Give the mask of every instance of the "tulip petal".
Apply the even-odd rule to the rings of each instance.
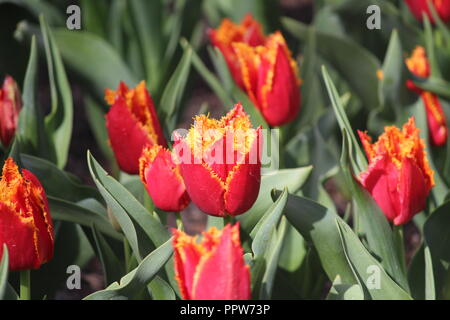
[[[379,156],[373,160],[366,172],[363,173],[360,177],[361,184],[365,187],[365,189],[369,192],[385,214],[389,221],[393,221],[397,215],[400,205],[397,187],[399,182],[399,175],[398,170],[392,162],[390,162],[388,158],[384,156]]]
[[[250,279],[249,268],[245,263],[243,257],[243,251],[240,245],[239,238],[239,230],[236,224],[232,229],[228,224],[223,230],[220,240],[209,257],[204,257],[198,266],[194,278],[193,299],[200,300],[247,300],[251,298],[250,289]]]
[[[106,125],[108,132],[111,145],[119,165],[122,170],[130,174],[135,174],[139,173],[139,158],[141,155],[143,148],[147,145],[153,146],[153,142],[149,138],[147,133],[139,122],[134,117],[123,98],[118,97],[106,116]]]
[[[410,221],[414,215],[422,210],[425,206],[427,197],[429,192],[426,187],[425,179],[421,170],[411,158],[404,158],[402,162],[402,168],[400,174],[399,180],[400,214],[393,220],[395,225],[401,225]]]

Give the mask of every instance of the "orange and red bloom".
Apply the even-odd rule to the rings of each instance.
[[[218,29],[210,29],[208,34],[213,45],[217,47],[222,53],[226,61],[232,75],[237,85],[243,89],[246,89],[242,77],[240,64],[233,45],[235,43],[245,43],[252,47],[260,46],[264,45],[266,38],[263,32],[262,27],[250,14],[247,14],[240,24],[236,24],[227,18],[223,19],[221,24]]]
[[[410,118],[400,131],[396,126],[385,127],[385,131],[378,139],[377,143],[372,143],[372,139],[364,132],[358,132],[369,161],[369,168],[360,174],[359,179],[364,188],[369,192],[385,214],[388,220],[397,225],[402,225],[411,220],[413,216],[425,208],[427,196],[434,185],[433,172],[430,168],[426,156],[424,142],[420,139],[419,132],[415,125],[414,118]]]
[[[174,236],[173,243],[175,255],[174,260],[176,277],[183,300],[249,300],[251,297],[251,288],[249,267],[245,263],[243,256],[243,250],[241,246],[239,232],[239,224],[232,226],[227,224],[222,231],[212,227],[208,232],[204,232],[201,242],[198,242],[196,237],[191,237],[179,230],[173,230]]]
[[[447,0],[405,0],[414,16],[420,21],[424,20],[422,14],[426,14],[432,23],[434,23],[434,19],[428,6],[428,2],[433,5],[441,20],[445,22],[450,22],[450,2]]]
[[[280,32],[276,32],[266,37],[262,33],[262,27],[248,15],[241,24],[237,25],[226,19],[222,23],[219,28],[210,32],[210,37],[213,44],[220,49],[236,82],[247,94],[269,124],[273,126],[280,126],[294,120],[300,110],[301,97],[299,88],[301,83],[298,73],[298,67],[287,46],[284,38]]]
[[[448,135],[448,129],[444,112],[438,97],[432,93],[421,89],[414,85],[412,81],[408,79],[407,84],[408,88],[420,94],[426,110],[428,127],[431,141],[433,145],[441,146],[446,144]],[[411,56],[406,60],[406,64],[411,73],[417,77],[426,78],[430,77],[430,65],[424,48],[420,46],[416,47]]]
[[[0,181],[0,258],[3,253],[3,244],[6,244],[9,254],[9,266],[11,270],[35,269],[47,262],[53,257],[54,245],[53,225],[49,210],[47,198],[44,189],[36,177],[30,172],[24,169],[21,174],[18,167],[15,163],[12,158],[8,158],[5,163],[3,169],[2,177]]]
[[[156,207],[166,211],[181,211],[190,203],[190,199],[187,193],[185,185],[180,173],[180,166],[173,161],[172,154],[169,150],[159,145],[145,148],[140,159],[140,177],[146,188]]]
[[[116,91],[108,89],[105,92],[105,100],[112,106],[106,116],[106,125],[111,145],[120,168],[124,171],[130,174],[139,174],[139,159],[145,146],[161,145],[166,148],[166,142],[150,95],[146,88],[145,81],[141,81],[135,89],[129,89],[122,81]]]
[[[185,138],[179,138],[175,143],[175,152],[188,193],[192,201],[204,212],[214,216],[239,215],[250,209],[257,197],[259,190],[261,178],[261,159],[262,139],[261,128],[253,129],[248,116],[241,105],[237,104],[229,113],[220,120],[212,119],[205,115],[195,116],[195,123]]]
[[[5,146],[9,146],[15,134],[16,129],[18,124],[19,113],[22,107],[22,103],[19,90],[17,84],[12,77],[6,75],[3,85],[0,89],[0,139],[1,143]]]

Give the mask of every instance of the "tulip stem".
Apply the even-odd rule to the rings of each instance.
[[[228,224],[233,225],[234,220],[232,216],[228,215],[227,215],[223,217],[224,221],[224,226],[226,226]]]
[[[406,275],[406,259],[404,245],[404,241],[403,226],[395,226],[394,224],[393,230],[395,241],[396,241],[398,258],[401,264],[402,270]]]
[[[22,270],[20,273],[20,300],[30,300],[31,298],[30,276],[30,270]]]

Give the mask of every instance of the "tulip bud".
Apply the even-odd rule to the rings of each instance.
[[[185,185],[180,173],[180,167],[174,162],[170,151],[158,145],[145,148],[140,159],[140,176],[143,183],[155,206],[162,210],[169,211],[181,211],[190,203],[190,199],[187,193]]]
[[[2,177],[0,181],[0,257],[3,253],[3,244],[6,244],[9,254],[9,266],[11,270],[37,269],[44,263],[48,262],[53,256],[54,244],[53,225],[49,210],[47,198],[44,190],[38,179],[30,172],[24,169],[21,174],[18,167],[15,163],[12,158],[8,158],[4,164]]]
[[[252,15],[247,14],[240,24],[235,24],[227,18],[223,19],[218,29],[210,29],[208,33],[212,44],[220,50],[225,59],[230,70],[230,72],[238,86],[245,90],[245,86],[243,81],[238,59],[236,55],[235,50],[232,43],[239,42],[245,43],[251,46],[257,46],[265,44],[265,37],[262,30],[262,26],[257,21],[253,19]]]
[[[435,22],[433,16],[432,18],[431,12],[428,6],[428,2],[434,7],[441,20],[445,22],[450,22],[450,2],[447,0],[405,0],[410,10],[413,14],[419,21],[423,21],[423,14],[426,14],[432,23]]]
[[[384,213],[389,221],[391,221],[396,225],[403,225],[410,221],[413,216],[425,208],[427,196],[434,185],[433,172],[430,168],[426,156],[424,142],[420,139],[419,132],[415,125],[414,118],[410,118],[408,122],[403,126],[402,131],[393,126],[385,127],[384,132],[379,138],[377,142],[372,144],[372,140],[366,133],[358,131],[362,143],[369,161],[369,168],[358,177],[364,187],[372,196]]]
[[[120,168],[124,171],[130,174],[139,174],[139,159],[145,146],[152,146],[158,144],[166,147],[166,142],[151,98],[146,88],[145,81],[141,81],[135,89],[129,89],[122,81],[119,85],[118,89],[114,91],[107,89],[105,92],[105,100],[112,106],[106,116],[106,125],[111,145]]]
[[[176,277],[183,300],[248,300],[251,298],[250,283],[250,275],[249,268],[245,263],[239,235],[239,224],[233,226],[227,225],[220,231],[213,227],[207,232],[204,232],[201,242],[198,242],[196,237],[191,237],[179,230],[173,230],[174,236],[173,243],[175,255],[174,260]]]
[[[277,32],[268,37],[264,46],[252,47],[244,43],[234,43],[233,46],[240,63],[242,77],[247,94],[262,114],[269,125],[276,126],[280,126],[292,121],[295,119],[300,110],[300,104],[301,100],[299,87],[301,83],[296,62],[293,60],[290,52],[281,33]]]
[[[432,93],[418,88],[411,80],[407,80],[407,87],[420,95],[425,107],[430,138],[430,140],[433,145],[440,146],[445,145],[447,141],[448,131],[446,117],[438,97]],[[413,52],[410,58],[406,59],[406,64],[411,73],[418,77],[427,78],[430,76],[430,65],[424,48],[418,45]]]
[[[19,90],[17,85],[13,78],[9,76],[7,76],[4,81],[2,88],[0,90],[0,140],[5,147],[9,146],[15,134],[16,129],[18,124],[19,113],[22,107],[22,103]]]
[[[216,216],[239,215],[250,209],[257,197],[259,191],[261,176],[261,157],[262,141],[261,128],[253,129],[248,116],[241,105],[237,104],[234,109],[220,120],[211,119],[204,115],[195,117],[195,124],[190,130],[186,138],[176,141],[174,150],[181,168],[181,173],[191,200],[205,213]]]

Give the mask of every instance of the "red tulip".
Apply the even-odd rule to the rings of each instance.
[[[9,76],[7,76],[4,81],[3,86],[0,90],[0,140],[5,147],[9,146],[15,134],[16,129],[18,124],[19,113],[22,107],[22,103],[19,90],[17,85],[13,78]]]
[[[243,250],[240,243],[239,228],[238,224],[233,226],[227,225],[220,231],[213,227],[207,232],[204,232],[201,242],[198,242],[196,237],[191,237],[178,230],[173,230],[174,236],[173,243],[175,254],[174,262],[175,266],[176,277],[183,300],[249,300],[251,296],[249,267],[245,263],[243,257]]]
[[[213,216],[239,215],[251,208],[258,195],[261,177],[260,171],[261,167],[260,157],[262,146],[261,128],[253,129],[248,116],[244,111],[241,105],[237,104],[227,115],[220,120],[211,119],[204,115],[195,117],[195,123],[185,139],[178,139],[175,143],[175,153],[180,163],[181,171],[190,198],[200,209]]]
[[[140,173],[141,179],[145,186],[156,207],[166,211],[181,211],[190,203],[190,199],[187,193],[185,185],[180,173],[180,167],[174,162],[170,151],[158,145],[145,148],[140,159]]]
[[[428,6],[428,2],[430,2],[430,5],[433,5],[441,20],[445,22],[450,22],[450,2],[447,0],[405,0],[414,16],[420,21],[424,20],[422,15],[425,13],[428,17],[432,23],[434,23],[434,19],[431,14],[431,12]]]
[[[359,179],[364,188],[369,192],[380,207],[388,219],[396,225],[402,225],[410,221],[413,216],[425,208],[427,196],[434,185],[433,172],[430,168],[426,156],[424,142],[420,139],[419,130],[415,126],[414,118],[410,118],[408,122],[403,126],[402,131],[393,126],[385,127],[385,131],[379,138],[377,142],[372,144],[371,138],[364,132],[358,132],[369,161],[369,168],[360,175]]]
[[[53,225],[49,210],[47,198],[44,189],[36,177],[30,172],[24,169],[20,173],[18,167],[15,163],[12,158],[8,158],[4,164],[2,177],[0,181],[0,258],[3,253],[3,244],[6,244],[9,254],[9,266],[11,270],[37,269],[44,263],[48,262],[53,256],[54,244]]]
[[[423,90],[414,85],[413,81],[409,80],[407,82],[407,87],[416,92],[420,95],[425,106],[430,139],[433,145],[440,146],[445,145],[447,141],[448,129],[445,115],[438,97],[434,94]],[[424,48],[420,46],[417,46],[410,58],[406,59],[406,64],[411,73],[418,77],[427,78],[430,76],[430,65]]]
[[[224,18],[218,29],[209,29],[209,36],[212,43],[215,46],[220,50],[224,57],[235,81],[241,88],[245,90],[244,81],[243,83],[239,62],[232,44],[239,41],[247,44],[250,46],[257,46],[265,44],[265,35],[263,34],[262,27],[249,13],[240,24],[234,24],[230,19]]]
[[[145,146],[152,146],[158,144],[165,147],[167,146],[151,97],[146,88],[145,80],[143,81],[134,89],[129,89],[122,81],[116,91],[108,89],[105,92],[105,100],[112,106],[106,117],[106,125],[111,145],[120,168],[124,171],[130,174],[139,174],[139,159]]]
[[[276,126],[280,126],[285,124],[294,120],[300,110],[300,104],[301,100],[299,87],[301,83],[296,62],[294,61],[282,35],[279,31],[268,37],[266,42],[263,46],[253,47],[241,42],[233,43],[233,47],[239,60],[242,77],[247,94],[262,114],[269,125]]]

